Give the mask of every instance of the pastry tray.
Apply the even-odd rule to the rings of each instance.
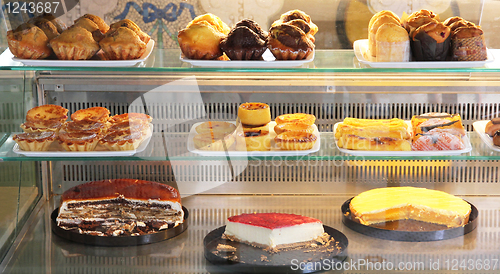
[[[14,145],[13,150],[14,153],[23,155],[29,157],[106,157],[127,156],[131,156],[138,153],[144,151],[147,147],[151,139],[154,125],[150,124],[150,129],[145,139],[141,143],[135,150],[115,151],[106,150],[105,148],[100,146],[100,144],[97,145],[96,150],[92,151],[66,151],[58,144],[57,140],[52,143],[48,151],[25,151],[21,149],[17,143]]]
[[[316,152],[320,150],[320,135],[317,126],[313,124],[314,130],[313,134],[316,135],[317,139],[312,149],[308,150],[281,150],[277,148],[274,142],[274,137],[277,135],[274,131],[274,126],[277,124],[273,121],[269,123],[269,130],[271,138],[271,151],[238,151],[234,150],[234,145],[230,147],[228,151],[215,151],[201,150],[196,148],[194,144],[193,138],[197,133],[195,128],[204,122],[195,123],[191,128],[188,138],[187,147],[190,152],[198,154],[204,156],[241,156],[245,157],[262,156],[301,156]],[[229,122],[234,124],[236,122]]]
[[[474,230],[477,226],[478,211],[476,207],[469,203],[471,206],[471,211],[468,223],[464,226],[455,228],[441,229],[436,229],[436,225],[411,220],[399,221],[399,225],[408,227],[415,226],[420,230],[418,231],[413,231],[393,230],[364,225],[353,220],[350,210],[350,203],[353,198],[351,198],[343,204],[341,208],[343,215],[343,223],[349,228],[359,233],[369,236],[386,240],[401,241],[414,242],[437,241],[450,239],[462,236]]]
[[[316,272],[306,268],[305,270],[298,269],[294,272],[294,259],[297,262],[295,266],[302,262],[321,263],[326,261],[330,265],[344,261],[347,255],[348,238],[338,230],[324,225],[324,231],[334,238],[336,242],[337,249],[330,252],[312,251],[303,249],[284,251],[280,251],[279,253],[271,254],[259,248],[244,244],[227,240],[221,238],[225,230],[225,226],[213,230],[203,239],[205,257],[209,262],[219,267],[224,268],[232,272],[255,273],[307,273]],[[232,254],[236,254],[237,258],[231,258],[231,253],[218,251],[217,248],[218,244],[222,244],[229,245],[236,248],[236,251]]]
[[[490,120],[485,120],[483,121],[477,121],[473,123],[473,127],[474,129],[478,134],[481,139],[490,149],[495,151],[500,152],[500,147],[495,145],[494,145],[492,137],[485,133],[485,129],[486,125],[489,121]]]
[[[359,63],[365,64],[374,68],[469,68],[482,67],[486,64],[494,61],[494,56],[488,48],[487,50],[487,59],[483,61],[421,61],[399,62],[377,62],[371,61],[371,56],[368,56],[368,39],[362,39],[360,40],[356,40],[353,45],[355,55]]]
[[[310,62],[314,61],[315,51],[307,58],[303,60],[276,60],[273,54],[267,49],[262,56],[263,60],[200,60],[191,59],[187,58],[181,53],[180,58],[181,61],[191,64],[192,66],[205,67],[212,67],[235,68],[280,68],[299,67]]]
[[[144,61],[149,57],[152,52],[154,48],[155,41],[151,38],[146,47],[146,51],[144,53],[141,57],[137,59],[127,60],[92,60],[94,59],[86,60],[62,60],[40,59],[25,59],[14,57],[8,48],[2,55],[6,54],[11,56],[13,61],[22,63],[29,66],[52,67],[122,67],[133,66],[140,63]]]
[[[397,157],[414,156],[449,156],[458,155],[472,151],[472,146],[470,140],[466,134],[462,138],[465,148],[461,150],[450,150],[428,151],[378,151],[356,150],[352,150],[338,147],[337,139],[335,139],[335,144],[338,150],[343,153],[350,154],[356,156],[393,156]],[[335,134],[337,126],[343,122],[339,122],[334,125],[333,134]],[[405,122],[410,123],[409,120]]]
[[[158,232],[144,235],[134,236],[98,236],[79,233],[61,228],[57,224],[56,219],[60,208],[56,208],[51,215],[51,221],[52,231],[57,235],[65,239],[75,242],[89,245],[100,246],[134,246],[154,243],[166,240],[178,236],[186,230],[188,226],[188,220],[189,212],[183,205],[182,209],[184,212],[184,222],[173,228],[162,230]]]

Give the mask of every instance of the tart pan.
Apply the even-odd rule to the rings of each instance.
[[[324,265],[326,261],[329,266],[341,263],[346,259],[348,240],[344,234],[337,230],[324,225],[325,232],[335,239],[335,244],[336,248],[332,251],[310,249],[301,249],[285,251],[281,251],[273,254],[267,252],[262,249],[224,239],[221,238],[225,230],[225,226],[213,230],[203,239],[205,258],[211,263],[218,267],[223,268],[232,272],[255,273],[310,273],[323,270],[325,269],[312,269],[305,267],[299,268],[301,262]],[[224,252],[216,250],[219,244],[229,245],[237,249],[235,252]]]
[[[98,236],[79,233],[61,228],[57,224],[56,219],[58,214],[59,208],[57,208],[52,212],[51,217],[52,231],[57,235],[63,238],[71,241],[89,245],[102,246],[134,246],[155,243],[172,238],[182,233],[187,229],[188,225],[187,219],[189,214],[188,210],[183,206],[182,208],[184,212],[184,222],[173,228],[162,230],[155,233],[137,236]]]
[[[352,198],[343,203],[341,208],[343,215],[343,223],[349,228],[364,235],[387,240],[414,242],[437,241],[460,237],[474,230],[477,226],[478,211],[476,207],[469,203],[471,206],[471,212],[469,216],[469,220],[467,224],[461,227],[451,228],[447,228],[444,226],[436,225],[419,221],[407,220],[391,222],[394,227],[399,227],[398,230],[389,229],[385,228],[365,225],[358,222],[352,219],[352,215],[350,211],[350,203],[353,198]]]

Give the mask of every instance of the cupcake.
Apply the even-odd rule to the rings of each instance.
[[[482,29],[478,26],[464,26],[456,29],[453,33],[451,37],[451,48],[452,60],[461,61],[482,61],[487,59],[487,50],[484,38]]]
[[[147,45],[150,40],[150,36],[146,33],[142,31],[138,25],[134,22],[128,19],[124,19],[124,20],[119,21],[110,25],[108,33],[109,32],[113,31],[121,27],[123,27],[127,28],[131,30],[138,35],[140,39]]]
[[[77,26],[83,28],[92,33],[93,39],[97,42],[101,41],[104,37],[104,35],[101,30],[100,30],[98,25],[88,18],[83,17],[78,19],[77,19],[72,27],[73,27]]]
[[[18,144],[21,150],[28,151],[47,151],[49,147],[53,142],[56,138],[55,132],[34,132],[32,133],[25,133],[17,134],[13,136],[13,140]]]
[[[215,15],[210,13],[206,13],[195,18],[185,27],[188,28],[193,24],[195,24],[199,22],[205,22],[212,26],[215,30],[223,34],[223,35],[227,35],[230,31],[230,29],[228,25],[222,21],[219,17]]]
[[[295,26],[286,24],[282,24],[271,27],[268,39],[268,48],[277,60],[302,60],[307,58],[312,55],[315,47],[315,45],[301,29]]]
[[[107,33],[110,27],[105,22],[101,17],[94,15],[90,14],[86,14],[84,15],[75,21],[76,24],[79,20],[84,18],[90,20],[97,25],[100,32],[104,34]]]
[[[410,59],[410,43],[408,35],[405,29],[399,25],[391,23],[386,23],[379,28],[375,37],[376,43],[376,62],[408,62]]]
[[[21,25],[14,30],[7,31],[7,39],[9,48],[13,55],[18,58],[27,59],[44,59],[48,57],[52,54],[52,50],[48,45],[49,39],[42,29],[32,24],[26,23]]]
[[[428,10],[422,9],[411,14],[406,18],[401,20],[402,25],[407,31],[410,35],[411,36],[414,30],[415,30],[419,27],[429,23],[432,22],[440,22],[439,15],[434,13],[434,12]]]
[[[450,47],[450,42],[451,38],[450,33],[450,28],[442,23],[432,22],[418,28],[414,31],[410,41],[413,57],[417,61],[446,61]]]
[[[40,17],[50,21],[56,28],[59,34],[60,33],[61,33],[67,29],[67,27],[65,23],[53,15],[49,13],[44,13],[39,16]]]
[[[42,17],[34,17],[27,22],[40,28],[46,35],[49,40],[51,40],[56,37],[60,34],[58,31],[56,26],[50,21]]]
[[[99,49],[99,45],[94,39],[91,32],[81,27],[76,26],[66,30],[57,37],[53,39],[49,42],[50,45],[57,57],[61,60],[86,60],[91,58]]]
[[[305,22],[306,22],[309,27],[309,31],[305,31],[306,35],[310,35],[313,36],[318,32],[318,28],[316,24],[313,23],[309,15],[304,12],[300,10],[291,10],[281,15],[279,20],[273,22],[272,27],[286,23],[290,24],[289,23],[296,20],[301,20]]]
[[[120,27],[115,30],[110,30],[106,35],[99,43],[102,50],[106,59],[111,60],[128,60],[137,59],[141,57],[146,50],[146,45],[135,32],[128,28],[124,27]]]
[[[261,60],[263,54],[267,48],[266,41],[267,43],[267,33],[263,31],[259,25],[252,20],[244,19],[236,24],[234,28],[230,32],[227,37],[222,40],[220,44],[221,50],[232,60]]]

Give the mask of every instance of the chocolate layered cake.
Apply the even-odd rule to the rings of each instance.
[[[153,233],[166,229],[175,227],[183,222],[184,216],[178,191],[173,187],[155,182],[130,179],[113,179],[85,183],[74,187],[63,193],[58,216],[56,221],[58,226],[67,230],[73,230],[79,233],[100,236],[136,236]]]

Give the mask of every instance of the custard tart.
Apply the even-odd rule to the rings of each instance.
[[[143,121],[146,123],[151,123],[152,121],[152,117],[146,114],[140,113],[125,113],[123,114],[111,116],[108,121],[111,123],[116,123],[130,121]]]
[[[271,139],[269,131],[261,130],[254,130],[249,129],[237,133],[237,139],[236,150],[245,151],[269,151],[271,148]]]
[[[56,138],[55,132],[34,132],[32,133],[25,133],[17,134],[13,136],[13,140],[18,144],[21,150],[28,151],[47,151],[49,147],[53,142]]]
[[[118,131],[108,131],[108,134],[102,138],[99,142],[100,144],[109,150],[114,151],[118,151],[133,150],[137,148],[142,142],[146,136],[146,131],[136,130],[132,128],[127,128],[129,129]],[[127,121],[122,123],[128,123]]]
[[[277,124],[274,128],[274,130],[276,134],[280,134],[284,132],[292,131],[299,132],[313,133],[315,128],[311,125],[305,123],[299,122],[287,122],[289,123]]]
[[[235,141],[235,137],[231,134],[226,134],[210,132],[198,134],[193,137],[195,148],[202,150],[217,151],[222,151],[227,150],[233,145]]]
[[[31,24],[26,23],[21,25],[14,30],[7,31],[7,39],[9,48],[11,52],[15,57],[25,59],[44,59],[48,57],[52,54],[52,50],[48,45],[49,40],[46,34],[40,28],[36,26]]]
[[[123,131],[135,133],[136,132],[140,132],[144,134],[148,132],[150,130],[149,123],[148,123],[144,120],[145,121],[139,120],[127,120],[129,121],[125,121],[116,123],[111,123],[108,128],[107,131],[108,133],[115,132],[121,132]]]
[[[259,126],[267,124],[271,121],[271,117],[269,105],[262,103],[258,103],[253,102],[249,103],[245,103],[240,105],[238,109],[238,116],[242,124],[250,126]]]
[[[67,122],[63,125],[62,130],[67,132],[70,133],[83,132],[101,134],[105,133],[106,129],[106,125],[104,123],[85,120],[81,121],[71,121]]]
[[[314,134],[302,132],[295,132],[285,132],[280,134],[275,137],[275,143],[277,147],[283,150],[308,150],[312,149],[317,139],[317,138]]]
[[[92,58],[99,49],[99,44],[95,40],[92,35],[92,33],[85,29],[78,26],[75,26],[68,29],[62,33],[57,37],[49,41],[51,47],[59,60],[86,60]]]
[[[102,136],[102,135],[96,133],[83,131],[70,133],[65,131],[61,130],[58,135],[59,144],[67,151],[94,151],[94,150]]]
[[[293,122],[298,122],[303,123],[309,125],[313,125],[315,122],[316,118],[314,115],[302,113],[295,113],[293,114],[286,114],[276,117],[275,121],[278,125],[281,124]]]
[[[233,124],[228,122],[218,121],[209,121],[201,124],[196,127],[195,129],[197,133],[204,133],[211,132],[225,134],[230,134],[234,132],[236,130],[236,126]]]
[[[26,117],[26,122],[21,125],[21,128],[26,132],[34,132],[51,131],[55,132],[59,130],[63,123],[67,118],[68,109],[61,107],[62,106],[47,104],[49,105],[44,105],[35,107],[28,110]]]
[[[103,107],[90,107],[92,108],[82,109],[77,111],[72,114],[71,117],[72,120],[77,122],[82,121],[87,121],[98,122],[103,123],[107,121],[110,113],[108,109]]]

